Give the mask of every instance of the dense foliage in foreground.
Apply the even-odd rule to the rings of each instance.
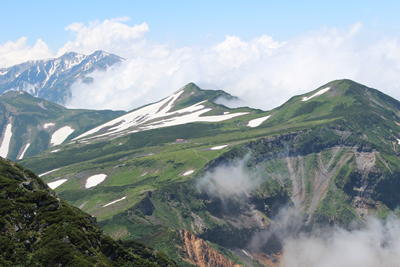
[[[58,197],[56,193],[47,187],[45,183],[32,172],[15,163],[8,160],[0,159],[0,230],[2,234],[0,238],[0,266],[7,266],[175,266],[175,262],[167,257],[164,253],[156,251],[137,242],[117,242],[103,233],[96,223],[95,218],[70,205]]]

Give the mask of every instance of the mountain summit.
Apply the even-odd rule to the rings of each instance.
[[[168,97],[158,102],[141,107],[95,128],[75,138],[74,140],[79,140],[84,142],[88,140],[110,139],[137,132],[154,129],[185,124],[196,122],[220,122],[248,114],[250,112],[239,112],[214,103],[217,98],[232,99],[235,98],[223,91],[206,90],[202,90],[193,83],[189,83]]]
[[[30,61],[9,67],[0,69],[0,94],[9,91],[25,91],[33,96],[43,98],[50,101],[61,104],[65,104],[71,97],[71,93],[69,88],[73,83],[79,79],[83,79],[84,82],[91,82],[85,75],[97,69],[104,70],[113,65],[123,60],[121,57],[101,51],[96,51],[90,55],[84,55],[73,52],[66,53],[58,58],[43,60],[36,60]]]

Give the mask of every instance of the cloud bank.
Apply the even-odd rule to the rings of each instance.
[[[286,41],[278,41],[267,35],[256,37],[249,41],[244,41],[238,36],[226,36],[222,42],[207,47],[197,46],[176,47],[173,43],[154,43],[145,36],[150,30],[146,23],[130,26],[125,23],[130,18],[124,17],[108,20],[91,22],[87,25],[80,23],[74,23],[64,28],[72,33],[73,39],[58,50],[57,56],[72,50],[79,53],[89,54],[96,50],[102,50],[116,54],[127,59],[121,65],[106,72],[93,72],[94,84],[75,84],[72,88],[73,98],[67,107],[102,109],[120,109],[129,110],[160,99],[167,96],[189,82],[194,82],[204,89],[221,89],[244,100],[245,105],[266,110],[277,107],[293,96],[311,91],[324,84],[336,79],[348,78],[380,90],[400,100],[400,42],[395,38],[383,37],[372,42],[365,42],[361,23],[357,23],[344,29],[326,27],[305,33]],[[34,47],[28,47],[22,38],[15,43],[9,42],[0,47],[0,59],[13,58],[7,54],[20,54],[14,61],[37,57],[49,57],[49,51],[44,42],[39,40]],[[10,65],[11,59],[3,61]]]
[[[317,226],[311,227],[306,225],[306,217],[301,211],[290,205],[280,207],[279,212],[271,219],[276,223],[270,224],[268,228],[260,231],[254,235],[251,241],[247,246],[249,250],[254,252],[262,250],[277,253],[282,252],[279,266],[284,267],[362,267],[374,267],[379,266],[392,267],[399,266],[400,240],[400,219],[392,215],[384,221],[373,217],[366,218],[366,226],[362,228],[354,228],[347,230],[337,226]],[[261,181],[260,175],[255,171],[250,171],[246,166],[250,158],[250,153],[243,158],[235,160],[228,164],[223,164],[216,167],[199,180],[198,188],[207,188],[213,195],[225,197],[240,196],[256,188]]]
[[[394,267],[399,265],[400,240],[400,221],[397,219],[390,219],[386,222],[382,222],[377,219],[370,219],[366,229],[349,231],[338,228],[328,231],[321,235],[302,235],[298,238],[294,239],[288,239],[284,241],[283,259],[280,266],[287,267],[318,267],[322,266],[327,267],[357,267],[361,266],[366,267],[374,267],[379,266]]]
[[[38,60],[45,59],[53,57],[52,52],[45,42],[40,39],[39,38],[33,47],[27,45],[27,38],[23,37],[14,42],[10,41],[0,46],[0,68],[10,67],[10,66],[31,60]]]

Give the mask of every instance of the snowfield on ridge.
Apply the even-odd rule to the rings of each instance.
[[[102,131],[102,134],[87,138],[87,139],[115,135],[125,131],[132,127],[138,127],[138,129],[125,132],[130,133],[164,127],[173,126],[195,122],[219,122],[248,114],[248,112],[242,112],[230,114],[217,115],[209,116],[200,116],[212,110],[211,108],[207,108],[202,104],[208,100],[205,100],[182,109],[170,112],[173,107],[175,102],[184,91],[184,87],[183,87],[170,96],[156,103],[140,108],[92,129],[73,139],[74,141]],[[104,129],[107,131],[103,134]]]
[[[322,89],[311,96],[307,97],[303,97],[302,99],[303,103],[305,101],[307,101],[313,98],[323,94],[324,93],[326,92],[331,88],[329,87]]]

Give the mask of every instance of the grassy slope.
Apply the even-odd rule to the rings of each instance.
[[[32,172],[13,162],[1,159],[0,164],[0,226],[2,234],[0,242],[0,266],[57,266],[61,264],[67,266],[175,266],[174,262],[162,253],[146,247],[142,244],[135,242],[129,244],[116,242],[108,236],[104,235],[91,216],[68,204],[47,187],[44,182]]]
[[[137,133],[117,139],[83,146],[79,144],[64,145],[59,153],[45,153],[20,162],[39,173],[62,167],[58,171],[43,177],[47,182],[61,178],[69,178],[68,182],[56,189],[69,202],[98,217],[103,228],[115,237],[134,237],[159,247],[169,249],[169,256],[179,254],[169,244],[176,239],[176,232],[170,232],[170,228],[190,227],[194,220],[191,212],[198,214],[209,230],[203,233],[202,237],[210,239],[216,235],[215,242],[226,245],[232,242],[245,243],[252,232],[251,228],[238,234],[242,239],[221,239],[215,233],[237,230],[226,217],[235,213],[224,214],[218,207],[218,200],[206,199],[197,194],[193,179],[202,176],[204,168],[222,161],[243,157],[247,150],[251,148],[253,161],[248,167],[256,166],[263,159],[264,183],[259,192],[255,191],[253,196],[264,196],[250,198],[243,206],[239,205],[237,210],[244,211],[247,204],[255,204],[268,221],[274,211],[264,212],[263,205],[285,202],[294,185],[288,177],[289,171],[285,161],[277,157],[287,150],[294,155],[301,155],[303,159],[296,161],[295,172],[300,170],[299,164],[303,164],[308,177],[304,182],[304,199],[302,203],[305,213],[313,201],[313,187],[315,171],[319,170],[318,159],[325,163],[327,172],[337,172],[330,182],[312,214],[315,222],[336,222],[346,225],[352,220],[360,220],[354,208],[354,195],[352,189],[358,181],[350,166],[339,165],[347,153],[345,149],[336,153],[336,146],[356,147],[348,153],[377,150],[384,161],[377,160],[378,170],[371,174],[369,196],[375,203],[371,210],[377,209],[383,217],[399,200],[395,193],[399,186],[397,178],[400,164],[396,153],[399,148],[396,138],[400,128],[394,121],[400,122],[399,114],[400,106],[397,101],[377,91],[347,80],[333,81],[319,88],[332,87],[327,93],[305,102],[301,101],[302,96],[296,96],[277,109],[267,112],[254,111],[248,115],[220,123],[195,123]],[[96,173],[105,173],[109,176],[106,181],[95,188],[83,190],[86,178]],[[250,119],[272,114],[271,118],[257,128],[244,127]],[[153,192],[151,200],[156,206],[150,215],[143,214],[143,206],[149,190]],[[124,196],[128,198],[108,207],[102,208],[106,203]],[[213,151],[208,148],[224,144],[232,144],[227,148]],[[186,144],[172,144],[176,138],[190,139]],[[181,176],[189,169],[196,170],[191,176]],[[280,145],[269,140],[283,136]],[[214,215],[225,220],[222,224],[214,219]],[[179,196],[176,201],[165,196]],[[202,232],[195,225],[194,231]],[[290,133],[300,133],[297,137]],[[313,95],[317,90],[306,95]]]
[[[50,148],[50,140],[53,132],[58,129],[64,126],[71,126],[75,131],[66,139],[69,140],[95,126],[122,114],[124,112],[106,110],[102,111],[80,110],[71,110],[45,100],[33,97],[27,93],[23,92],[9,92],[0,97],[0,115],[3,121],[0,121],[0,128],[4,129],[11,119],[13,134],[9,152],[8,158],[15,160],[25,147],[27,143],[31,143],[24,157],[36,155]],[[46,123],[54,123],[55,125],[46,129],[42,126]]]

